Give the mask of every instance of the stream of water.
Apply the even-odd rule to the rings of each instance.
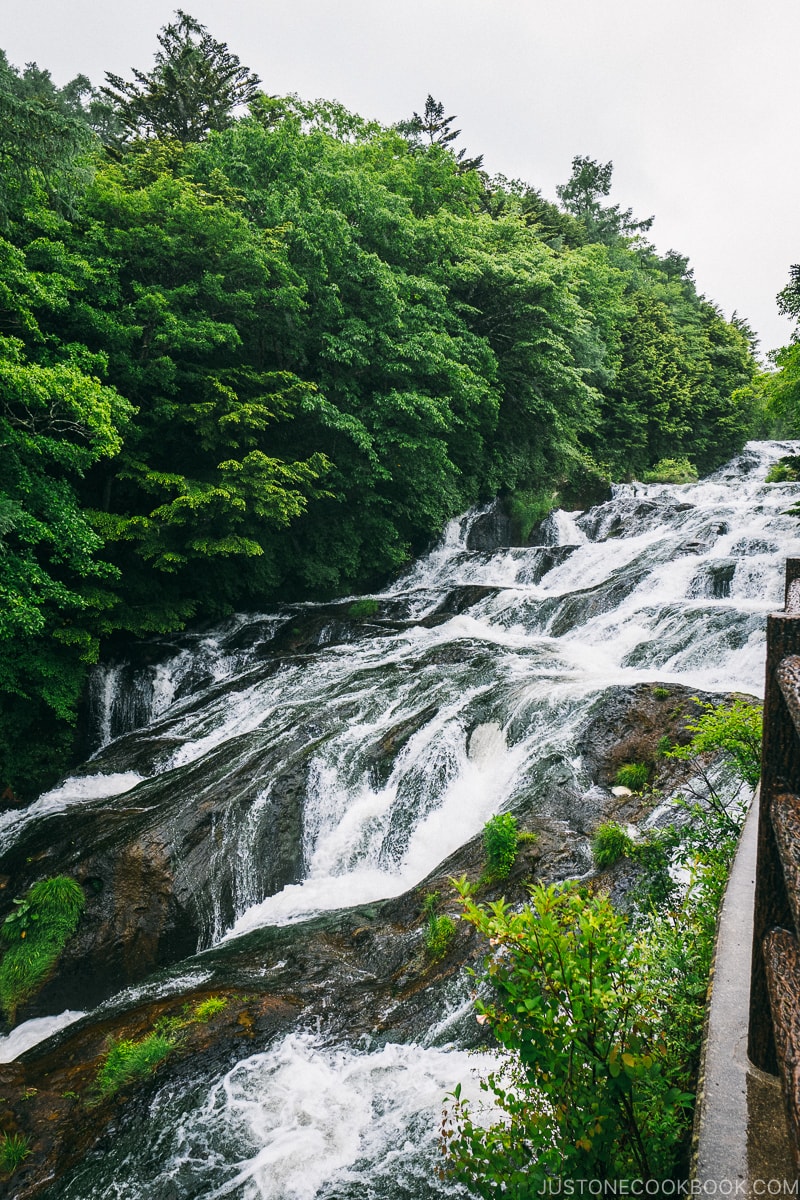
[[[29,822],[77,806],[113,804],[115,795],[148,803],[164,792],[197,804],[234,771],[235,793],[217,832],[210,878],[227,881],[205,900],[203,946],[232,942],[256,927],[297,923],[314,914],[399,894],[419,882],[499,811],[533,803],[544,813],[553,802],[546,765],[557,760],[582,780],[574,735],[599,695],[612,684],[674,682],[709,691],[762,692],[765,615],[782,605],[784,559],[800,553],[797,519],[784,514],[798,487],[763,483],[769,464],[798,447],[795,443],[750,443],[733,462],[696,486],[617,485],[610,501],[582,514],[558,512],[547,519],[539,547],[470,550],[483,509],[451,522],[438,546],[373,601],[373,613],[348,621],[348,603],[237,617],[216,629],[176,640],[146,666],[111,665],[97,671],[93,691],[96,752],[83,769],[24,812],[0,817],[0,845],[10,846]],[[436,1129],[442,1094],[457,1081],[469,1081],[475,1063],[440,1030],[411,1045],[342,1046],[302,1030],[238,1064],[221,1079],[201,1079],[181,1095],[158,1094],[144,1150],[141,1130],[123,1130],[113,1154],[82,1168],[60,1194],[65,1200],[238,1197],[242,1200],[395,1200],[457,1195],[451,1183],[440,1193],[434,1175]],[[289,777],[302,782],[301,864],[290,881],[274,886],[266,846]],[[277,661],[274,648],[295,637],[302,647]]]

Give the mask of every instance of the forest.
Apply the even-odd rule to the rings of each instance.
[[[200,24],[181,11],[161,32],[155,63],[127,81],[110,74],[98,89],[82,76],[59,88],[46,69],[0,61],[0,787],[24,799],[56,780],[74,753],[87,674],[99,655],[119,642],[289,600],[324,598],[376,587],[432,542],[450,517],[483,499],[505,496],[522,540],[552,506],[594,502],[614,479],[692,479],[725,461],[754,433],[800,434],[800,344],[788,346],[765,371],[746,320],[725,317],[699,290],[685,256],[658,252],[648,238],[651,223],[609,202],[613,166],[578,154],[555,205],[528,183],[486,174],[440,101],[429,96],[418,112],[388,128],[328,102],[276,96]],[[779,301],[788,314],[800,317],[800,276],[796,267]]]

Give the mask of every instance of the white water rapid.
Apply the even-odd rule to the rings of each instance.
[[[153,653],[155,665],[105,667],[96,677],[94,695],[98,750],[82,771],[28,810],[1,819],[0,847],[11,845],[22,829],[50,811],[113,803],[113,792],[143,810],[167,791],[175,804],[202,804],[227,788],[228,804],[216,828],[211,878],[228,881],[208,897],[204,945],[231,944],[252,929],[300,922],[315,914],[397,895],[418,883],[498,812],[526,803],[546,813],[554,792],[548,771],[554,761],[586,785],[574,735],[603,690],[615,684],[680,682],[696,690],[762,692],[765,615],[782,605],[784,559],[800,555],[800,526],[784,512],[800,493],[797,485],[764,483],[769,464],[797,448],[797,443],[750,443],[733,462],[696,486],[619,485],[609,502],[582,514],[556,513],[548,520],[540,547],[470,550],[483,510],[450,523],[439,545],[353,619],[349,605],[302,605],[264,616],[238,616],[215,631],[181,638]],[[145,1165],[140,1130],[125,1134],[107,1164],[79,1170],[62,1194],[65,1200],[236,1197],[242,1200],[410,1200],[458,1194],[450,1183],[441,1193],[433,1175],[438,1111],[443,1093],[472,1072],[464,1051],[427,1039],[411,1045],[331,1046],[321,1035],[293,1034],[184,1096],[158,1095]],[[271,887],[278,818],[287,794],[300,814],[296,864]]]

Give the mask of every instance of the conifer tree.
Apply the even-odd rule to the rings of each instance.
[[[200,142],[210,130],[222,130],[231,123],[233,111],[255,97],[260,81],[225,44],[217,41],[195,18],[179,9],[174,23],[165,26],[158,35],[160,50],[156,53],[154,68],[148,73],[133,69],[133,82],[111,73],[106,73],[107,84],[100,92],[116,109],[124,132],[123,141],[138,137],[171,137],[183,143]]]

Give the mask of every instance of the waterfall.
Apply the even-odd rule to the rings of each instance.
[[[81,770],[24,812],[0,816],[0,845],[12,845],[30,823],[73,808],[125,805],[178,815],[207,804],[217,814],[201,945],[231,945],[253,929],[300,922],[315,914],[397,895],[417,884],[498,812],[531,806],[569,824],[551,773],[587,788],[591,782],[575,749],[576,732],[603,690],[615,684],[678,683],[709,691],[762,692],[765,614],[782,605],[784,558],[800,555],[797,519],[785,515],[798,486],[763,482],[770,463],[799,449],[796,443],[753,442],[731,463],[697,485],[618,485],[609,501],[583,513],[552,513],[538,546],[470,550],[470,530],[486,508],[449,523],[439,544],[353,618],[350,599],[328,605],[296,605],[266,614],[237,615],[217,629],[152,646],[146,663],[98,668],[93,687],[97,751]],[[77,1200],[101,1193],[136,1200],[154,1194],[280,1200],[457,1195],[434,1181],[430,1132],[443,1091],[471,1074],[463,1050],[425,1044],[346,1047],[300,1032],[247,1059],[187,1099],[164,1095],[154,1102],[153,1166],[144,1169],[133,1133],[114,1150],[113,1165],[78,1174],[62,1195]]]

